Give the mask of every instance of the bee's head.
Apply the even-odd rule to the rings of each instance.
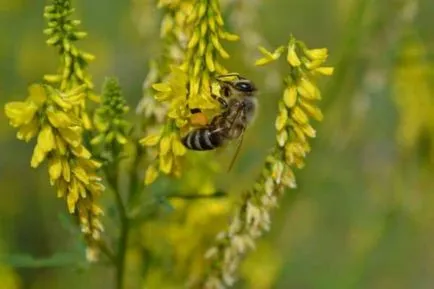
[[[227,75],[222,75],[217,78],[217,79],[224,88],[224,91],[226,91],[225,96],[229,96],[229,94],[236,95],[252,96],[257,90],[257,89],[253,83],[253,82],[237,74],[225,74]],[[227,79],[228,77],[233,78],[231,79]],[[227,80],[225,80],[226,77]]]

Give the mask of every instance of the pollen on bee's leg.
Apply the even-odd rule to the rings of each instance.
[[[204,126],[208,124],[208,120],[207,116],[203,113],[201,112],[197,112],[199,113],[195,113],[191,116],[190,121],[191,125],[196,126]]]

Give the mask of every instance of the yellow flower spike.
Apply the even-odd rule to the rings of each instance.
[[[58,156],[51,158],[49,162],[48,163],[48,169],[50,178],[50,182],[52,186],[56,180],[59,179],[62,174],[62,167],[61,160]]]
[[[11,126],[16,127],[27,124],[31,122],[37,110],[37,106],[29,102],[10,102],[5,105],[5,113],[8,118],[9,118],[10,124]]]
[[[242,196],[241,204],[237,207],[231,223],[227,229],[220,233],[216,239],[216,243],[211,249],[212,254],[208,254],[213,268],[204,281],[205,288],[230,287],[236,277],[234,275],[236,267],[230,264],[239,264],[247,247],[252,247],[253,240],[260,236],[271,227],[269,213],[271,209],[278,206],[277,200],[284,192],[285,187],[296,188],[296,182],[293,172],[293,168],[301,168],[305,165],[304,160],[311,149],[308,141],[316,135],[315,129],[309,124],[311,118],[318,120],[322,120],[322,114],[315,102],[321,98],[320,93],[314,82],[316,74],[322,74],[317,70],[327,57],[327,51],[323,49],[315,50],[306,50],[304,44],[291,36],[287,49],[287,55],[286,59],[289,64],[289,75],[283,79],[286,86],[279,104],[278,114],[275,121],[276,135],[276,142],[272,152],[267,157],[263,170],[250,190],[246,191]],[[256,66],[272,62],[276,56],[264,49],[262,53],[266,56],[256,61]],[[333,71],[324,70],[323,74],[328,74]],[[321,58],[321,60],[312,60],[312,58]]]
[[[264,57],[257,60],[256,59],[255,65],[258,66],[264,65],[279,59],[285,48],[284,46],[279,46],[274,52],[270,52],[265,48],[261,46],[258,47],[258,48],[260,52],[264,55]]]
[[[159,134],[155,134],[149,135],[141,139],[139,142],[142,146],[156,146],[159,141],[161,137],[161,136],[160,132]]]
[[[319,67],[314,69],[314,72],[316,72],[325,76],[331,76],[334,72],[334,68],[332,67]]]
[[[39,123],[37,119],[35,117],[30,123],[23,125],[22,125],[17,133],[17,138],[26,142],[28,142],[38,134],[39,130]]]
[[[327,58],[328,56],[328,49],[326,48],[322,48],[318,49],[308,49],[304,50],[304,54],[310,59],[315,61],[316,60],[323,60]]]
[[[294,85],[290,85],[285,88],[284,93],[283,100],[285,104],[288,108],[291,108],[296,104],[297,100],[297,87]]]
[[[158,170],[157,169],[154,165],[152,165],[148,167],[145,174],[145,178],[144,181],[145,185],[149,185],[153,183],[157,178],[159,174]]]

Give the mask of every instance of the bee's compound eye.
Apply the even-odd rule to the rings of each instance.
[[[250,92],[254,91],[254,88],[252,84],[248,82],[239,82],[235,84],[235,88],[241,91],[246,92]]]

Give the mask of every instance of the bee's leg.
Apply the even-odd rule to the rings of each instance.
[[[219,102],[221,106],[221,108],[226,110],[228,108],[228,104],[226,100],[223,97],[213,94],[210,95]]]

